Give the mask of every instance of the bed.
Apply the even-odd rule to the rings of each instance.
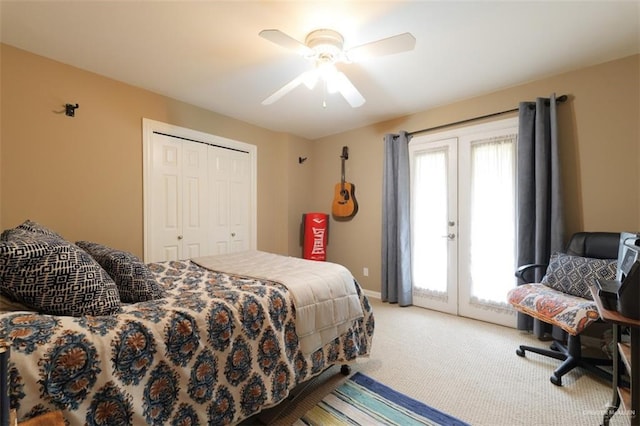
[[[0,313],[0,338],[10,342],[9,375],[10,406],[17,410],[18,419],[28,419],[50,411],[61,410],[69,425],[186,424],[234,424],[284,400],[293,388],[336,364],[349,364],[370,353],[375,319],[366,297],[352,276],[350,290],[324,283],[319,291],[303,292],[316,284],[305,282],[293,293],[287,281],[310,276],[297,266],[288,268],[289,260],[296,265],[307,263],[330,268],[332,263],[309,261],[259,252],[234,255],[228,272],[224,256],[143,264],[133,255],[90,242],[67,243],[61,236],[29,221],[0,235],[0,293],[4,301],[4,311]],[[16,241],[37,246],[37,253],[53,253],[65,259],[66,265],[58,266],[72,275],[82,267],[68,268],[69,259],[74,258],[91,263],[89,278],[66,289],[50,276],[57,266],[33,267],[34,261]],[[345,315],[332,311],[340,309],[331,299],[334,293],[353,309],[357,300],[357,311]],[[34,295],[34,287],[41,288],[47,285],[55,287],[56,294]],[[286,277],[273,280],[273,264],[281,264]],[[302,331],[299,316],[316,323],[314,329]],[[323,301],[315,309],[298,303],[310,299]],[[258,261],[242,262],[254,255],[267,262],[261,273]],[[101,291],[94,286],[97,275],[106,281]],[[45,284],[28,285],[42,275],[46,275]],[[327,311],[334,320],[326,324]],[[12,258],[17,252],[23,263]]]

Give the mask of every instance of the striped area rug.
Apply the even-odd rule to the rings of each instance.
[[[420,425],[463,426],[468,424],[398,392],[380,383],[361,373],[356,373],[348,380],[328,395],[294,424],[295,426],[312,425],[332,426],[347,425],[397,425],[401,426]]]

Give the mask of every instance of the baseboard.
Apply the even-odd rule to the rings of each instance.
[[[380,292],[376,292],[364,289],[363,288],[363,292],[368,298],[372,298],[376,299],[381,300],[381,294]]]

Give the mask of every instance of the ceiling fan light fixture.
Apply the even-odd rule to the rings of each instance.
[[[326,64],[320,68],[320,73],[321,77],[325,83],[327,91],[332,94],[340,91],[338,75],[338,72],[334,64]]]
[[[327,80],[326,83],[326,89],[329,94],[334,94],[340,92],[339,86],[338,82],[334,79],[335,80]]]
[[[340,59],[342,55],[344,40],[341,34],[333,30],[325,29],[319,29],[308,34],[305,39],[305,44],[315,53],[312,57],[318,61],[334,63]]]
[[[327,91],[332,94],[335,93],[342,93],[346,88],[344,81],[340,74],[345,75],[336,71],[336,73],[328,80],[326,80],[327,87]]]
[[[326,63],[318,63],[317,66],[318,71],[320,76],[324,79],[328,79],[333,78],[331,77],[337,73],[337,71],[336,66],[332,63],[324,62]]]
[[[367,56],[384,56],[414,49],[416,40],[410,33],[404,33],[360,45],[345,52],[344,47],[344,40],[341,34],[336,31],[328,29],[320,29],[310,32],[303,43],[276,29],[261,30],[259,35],[267,40],[286,48],[300,52],[304,52],[304,57],[313,62],[315,66],[311,69],[302,73],[262,101],[262,105],[270,105],[303,83],[308,89],[312,90],[320,79],[323,83],[325,91],[332,93],[339,92],[354,109],[365,103],[365,99],[345,74],[337,70],[335,64],[339,62],[348,63],[355,58]],[[326,106],[324,99],[322,104]]]
[[[310,90],[313,90],[315,86],[317,83],[319,76],[319,69],[317,68],[315,69],[304,74],[303,73],[302,81],[305,86]]]

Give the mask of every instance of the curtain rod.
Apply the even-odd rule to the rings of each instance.
[[[513,108],[515,109],[506,110],[485,115],[462,120],[429,128],[427,128],[411,132],[407,132],[410,137],[416,134],[439,129],[478,120],[488,118],[505,114],[515,112],[519,110],[519,108]],[[563,103],[568,99],[568,95],[562,95],[556,98],[556,103]]]

